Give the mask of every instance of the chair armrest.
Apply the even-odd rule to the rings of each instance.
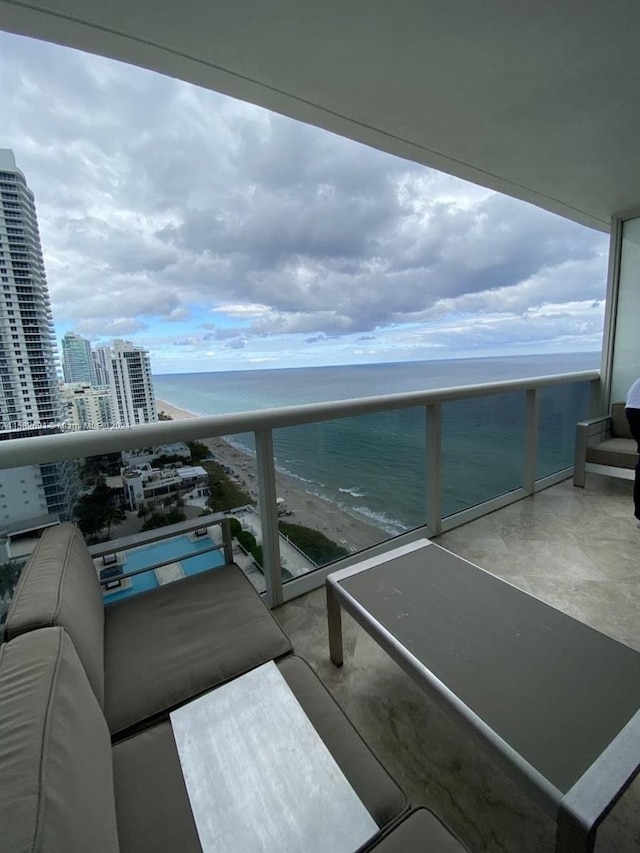
[[[590,427],[597,424],[608,421],[611,422],[611,414],[605,415],[599,417],[586,420],[578,423],[577,426],[580,427]]]
[[[590,419],[578,423],[576,427],[576,432],[574,466],[574,474],[573,485],[579,487],[584,487],[585,481],[586,450],[591,437],[598,434],[602,437],[611,432],[611,415],[605,415],[600,417]]]

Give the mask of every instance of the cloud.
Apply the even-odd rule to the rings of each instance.
[[[60,325],[99,337],[147,331],[146,342],[157,349],[186,339],[203,356],[212,340],[267,360],[261,341],[281,355],[283,338],[299,339],[307,351],[328,351],[333,340],[368,342],[383,336],[403,347],[394,330],[424,325],[423,347],[431,348],[429,329],[449,329],[450,347],[458,347],[459,327],[473,346],[495,341],[503,328],[526,339],[561,340],[578,332],[583,305],[593,306],[589,317],[601,316],[605,287],[607,244],[604,236],[536,208],[248,105],[153,73],[75,51],[2,33],[0,37],[0,72],[3,82],[3,118],[0,143],[12,148],[35,193],[54,315]],[[478,322],[458,324],[462,316]],[[584,339],[593,342],[591,325]]]

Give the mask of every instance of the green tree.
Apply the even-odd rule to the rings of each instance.
[[[14,558],[0,564],[0,599],[8,594],[10,596],[12,595],[21,573],[24,562]]]
[[[142,530],[146,531],[155,529],[181,522],[186,520],[185,514],[174,508],[167,513],[156,511],[150,514],[142,526]]]
[[[208,458],[210,454],[209,448],[201,442],[195,441],[187,442],[187,445],[191,453],[192,462],[198,462]]]
[[[344,548],[331,540],[322,533],[313,529],[298,524],[279,522],[279,530],[286,536],[304,553],[314,562],[318,565],[324,565],[348,555],[348,551]]]
[[[107,528],[107,539],[110,535],[111,528],[114,524],[118,524],[125,520],[126,515],[117,502],[116,491],[107,487],[103,477],[99,477],[94,490],[90,493],[81,497],[77,502],[74,510],[79,528],[89,541],[94,541],[105,527]]]
[[[119,505],[109,504],[105,508],[105,516],[107,527],[107,534],[106,538],[109,540],[112,526],[121,524],[122,522],[126,520],[126,512]]]
[[[238,542],[241,546],[247,553],[251,553],[253,548],[257,545],[255,538],[251,532],[247,530],[241,530],[236,537]]]

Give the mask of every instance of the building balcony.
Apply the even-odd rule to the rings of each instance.
[[[204,441],[221,460],[220,439],[254,431],[255,457],[245,456],[247,482],[255,477],[257,510],[237,515],[261,541],[262,571],[247,566],[248,576],[273,609],[298,653],[306,658],[412,801],[432,806],[473,851],[552,851],[556,824],[513,784],[483,748],[476,747],[447,714],[432,702],[362,629],[345,616],[345,665],[338,670],[329,660],[324,585],[327,574],[371,555],[425,536],[560,610],[640,651],[640,606],[637,599],[638,533],[632,522],[631,483],[591,476],[584,491],[570,485],[576,422],[589,415],[598,391],[597,373],[435,391],[155,424],[120,430],[52,435],[0,444],[0,465],[6,467],[76,458],[179,441]],[[352,517],[334,507],[329,517],[335,522],[327,533],[349,553],[337,562],[307,560],[279,532],[282,482],[276,465],[294,430],[318,430],[319,441],[339,425],[343,441],[333,441],[333,453],[345,452],[348,430],[359,429],[369,420],[371,445],[361,441],[359,453],[380,470],[379,499],[391,518],[397,518],[388,467],[406,463],[410,513],[392,538],[389,530],[371,525],[373,539],[357,547],[348,530]],[[640,830],[637,815],[639,792],[637,783],[628,790],[600,830],[598,850],[631,850]],[[92,549],[103,568],[123,565],[120,553],[151,543],[147,535],[107,542]],[[134,579],[150,570],[114,571],[102,579],[109,596],[126,591],[114,584],[131,579],[127,594],[135,594]],[[182,560],[174,554],[157,558],[152,574]],[[378,443],[383,438],[391,439],[396,451],[385,458]],[[244,558],[233,544],[233,560],[241,566]],[[316,530],[324,530],[318,510]],[[214,542],[224,552],[224,537]],[[415,445],[408,434],[422,437]]]

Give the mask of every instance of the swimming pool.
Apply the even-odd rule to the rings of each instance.
[[[207,536],[193,541],[185,534],[163,541],[134,548],[125,552],[124,572],[137,570],[167,560],[189,554],[188,558],[179,561],[186,577],[219,567],[224,565],[223,551],[219,550],[201,553],[212,546],[212,540]],[[159,586],[154,571],[150,571],[130,578],[131,585],[128,589],[113,590],[104,596],[105,605],[132,596]]]

